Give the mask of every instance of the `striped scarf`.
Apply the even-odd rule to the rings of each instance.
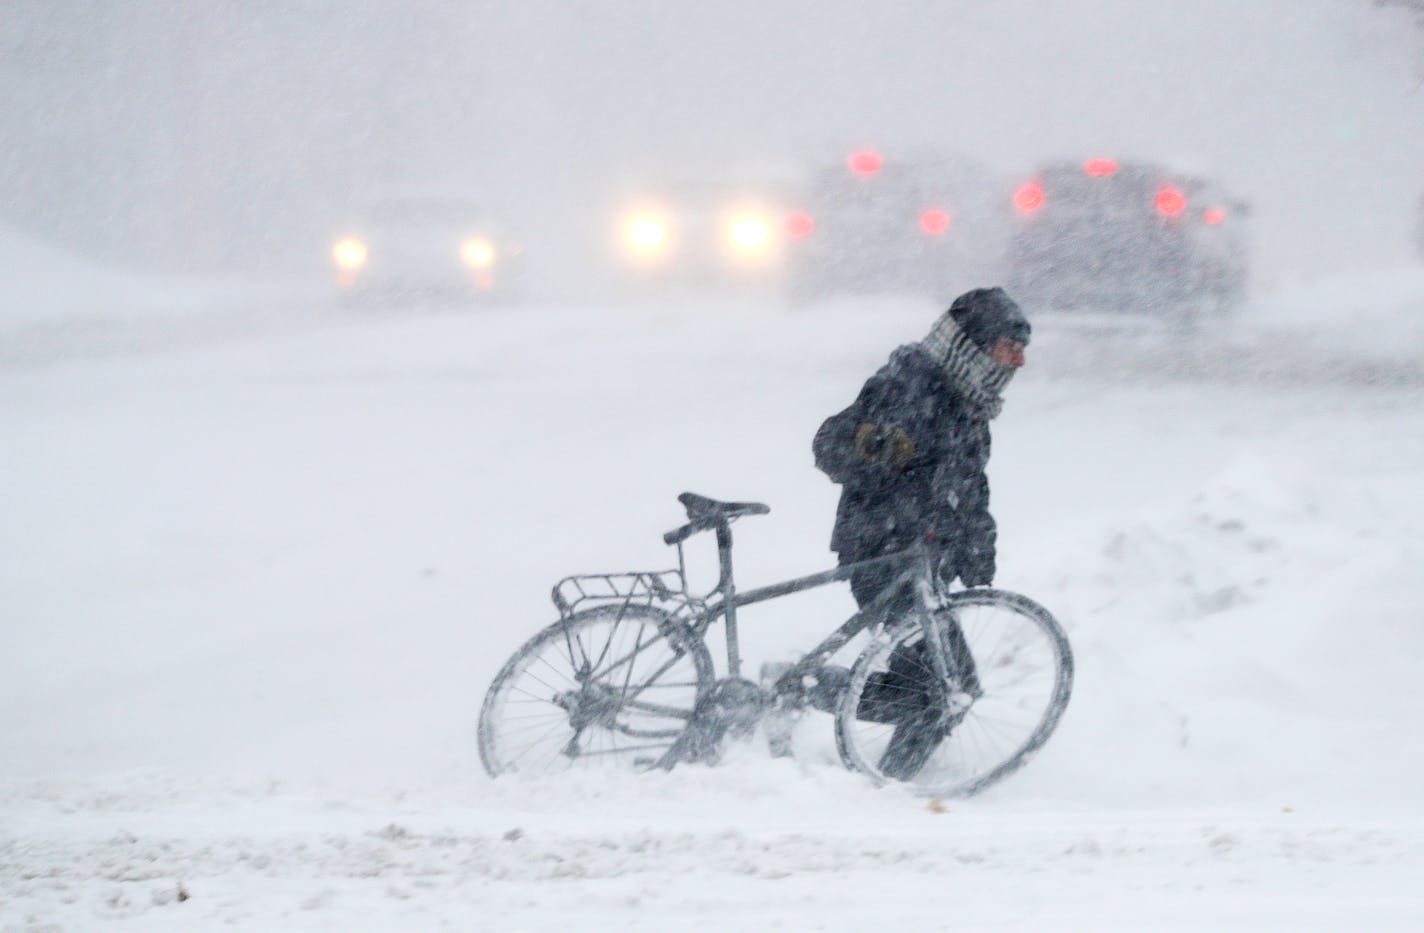
[[[972,341],[947,311],[938,320],[930,332],[920,343],[921,348],[939,364],[948,381],[968,403],[976,420],[988,421],[998,416],[1003,406],[1002,392],[1014,373],[1014,369],[998,363]]]

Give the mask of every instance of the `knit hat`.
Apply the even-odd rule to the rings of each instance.
[[[1027,344],[1031,327],[1017,304],[999,287],[969,291],[956,299],[949,310],[943,313],[919,345],[942,369],[946,377],[982,420],[991,420],[1000,413],[1002,406],[1002,391],[1014,374],[1014,369],[993,359],[989,351],[999,338],[1009,337]]]
[[[971,290],[956,298],[948,312],[962,330],[981,350],[988,351],[999,338],[1008,337],[1025,344],[1029,342],[1031,327],[1020,307],[1002,288],[992,287]]]

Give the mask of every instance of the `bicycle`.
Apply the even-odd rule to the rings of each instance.
[[[676,569],[565,577],[551,590],[560,618],[516,651],[492,682],[481,709],[478,734],[481,761],[490,775],[560,771],[587,764],[669,769],[682,762],[716,762],[725,737],[750,735],[763,722],[774,754],[789,754],[787,725],[805,712],[823,664],[860,632],[871,632],[834,712],[837,750],[844,764],[880,783],[900,782],[923,794],[942,797],[973,795],[1020,768],[1050,738],[1071,696],[1074,663],[1066,635],[1047,610],[1022,595],[984,587],[951,592],[936,572],[928,544],[739,593],[733,576],[731,522],[771,511],[761,502],[725,502],[683,492],[689,522],[663,536],[679,555]],[[853,570],[879,564],[896,569],[895,582],[798,660],[760,684],[741,677],[737,611],[742,607],[847,579]],[[704,597],[689,593],[683,544],[692,534],[715,530],[720,570],[718,582]],[[726,645],[726,676],[718,678],[704,636],[720,618]],[[917,738],[907,765],[903,737],[913,719]]]

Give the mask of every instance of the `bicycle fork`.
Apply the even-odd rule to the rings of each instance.
[[[935,585],[928,558],[922,558],[921,572],[915,576],[916,612],[937,681],[943,688],[947,699],[945,728],[951,728],[959,723],[972,705],[983,693],[974,660],[961,625]]]

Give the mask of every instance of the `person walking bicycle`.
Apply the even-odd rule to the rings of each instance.
[[[938,572],[947,585],[957,578],[967,588],[991,586],[996,571],[996,525],[990,511],[986,466],[991,452],[990,424],[1002,411],[1004,389],[1024,361],[1032,327],[1018,304],[1000,287],[974,289],[956,298],[921,341],[895,348],[886,364],[866,381],[852,405],[825,420],[812,441],[816,466],[842,488],[830,546],[843,566],[903,550],[918,541],[930,542],[937,555]],[[857,713],[863,719],[896,725],[880,765],[886,775],[907,780],[922,766],[938,740],[934,718],[933,673],[918,645],[903,647],[863,691]],[[818,709],[833,710],[850,679],[850,669],[828,665],[820,671],[809,699]],[[884,564],[850,572],[851,589],[859,607],[867,607],[895,578]],[[907,594],[899,611],[910,610]]]
[[[566,576],[550,592],[560,617],[525,642],[496,674],[481,706],[478,733],[480,758],[490,776],[548,773],[580,768],[648,770],[719,761],[724,740],[763,732],[773,754],[794,754],[789,728],[809,704],[831,713],[841,762],[879,783],[899,783],[928,796],[964,796],[979,792],[1022,767],[1051,737],[1071,697],[1074,659],[1066,635],[1051,613],[1028,597],[990,587],[995,569],[995,527],[988,510],[988,422],[998,414],[1003,387],[1022,362],[1030,327],[1015,303],[998,288],[961,295],[922,342],[897,349],[848,409],[825,421],[814,442],[817,464],[844,488],[832,543],[840,562],[832,569],[744,589],[736,584],[731,524],[771,512],[764,502],[720,500],[688,491],[678,496],[688,522],[662,535],[678,554],[675,568]],[[743,611],[782,597],[849,580],[860,608],[787,665],[763,665],[761,683],[743,677],[739,635]],[[715,536],[719,575],[711,591],[697,594],[689,588],[683,543],[703,533]],[[826,663],[863,634],[867,635],[849,672]],[[713,625],[720,627],[726,663],[718,665],[706,644]]]

